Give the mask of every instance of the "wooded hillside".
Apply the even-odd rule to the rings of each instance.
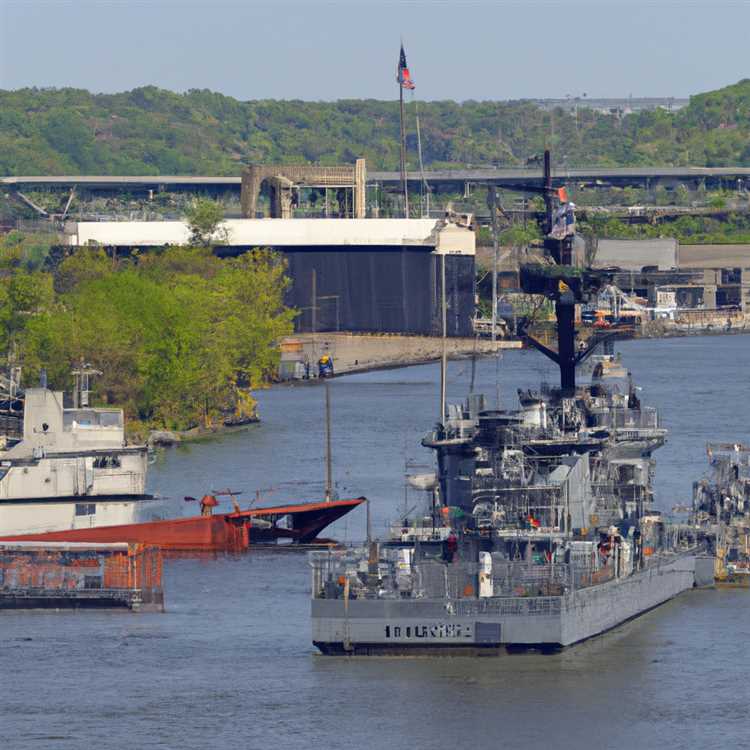
[[[398,103],[372,100],[341,100],[336,102],[242,101],[206,90],[192,90],[183,94],[147,87],[112,95],[76,89],[26,89],[0,92],[0,174],[193,174],[234,175],[248,162],[348,163],[358,156],[367,157],[369,169],[396,169],[398,165]],[[750,166],[750,78],[734,85],[692,97],[689,106],[673,114],[662,109],[619,117],[579,107],[577,115],[560,109],[548,113],[530,102],[420,102],[419,107],[424,163],[433,168],[488,164],[520,166],[548,145],[554,149],[557,161],[572,166],[649,164],[653,165]],[[416,162],[415,103],[408,103],[411,161]]]

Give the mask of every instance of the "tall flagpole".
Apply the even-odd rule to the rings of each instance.
[[[400,175],[402,190],[404,198],[404,212],[405,218],[409,219],[409,207],[406,164],[406,145],[403,85],[399,79],[400,109]]]

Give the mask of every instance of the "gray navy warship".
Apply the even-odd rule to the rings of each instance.
[[[707,476],[693,484],[693,503],[691,519],[700,537],[706,540],[708,547],[715,556],[715,581],[720,586],[750,587],[750,446],[739,443],[708,443],[707,450],[710,468]]]
[[[323,654],[494,654],[517,648],[558,649],[596,636],[652,609],[695,586],[713,582],[713,559],[703,556],[696,534],[687,527],[671,526],[652,505],[653,454],[667,439],[655,409],[642,406],[632,379],[603,336],[584,344],[576,341],[574,305],[607,280],[570,265],[570,237],[552,237],[551,185],[548,154],[545,158],[546,181],[541,192],[548,207],[546,232],[556,265],[522,268],[522,288],[554,299],[557,322],[557,352],[528,336],[527,340],[560,367],[560,386],[519,391],[519,410],[488,410],[482,396],[473,393],[463,405],[445,404],[445,356],[442,365],[440,421],[422,443],[436,452],[437,471],[418,480],[431,496],[423,517],[400,519],[384,542],[369,540],[363,547],[312,553],[312,640]],[[590,381],[576,384],[576,366],[587,359],[592,364]],[[605,346],[605,354],[595,355],[598,346]]]

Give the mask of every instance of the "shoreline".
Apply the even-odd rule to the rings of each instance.
[[[307,387],[317,385],[329,379],[334,380],[345,376],[412,367],[439,362],[442,353],[432,352],[423,356],[405,354],[399,357],[392,357],[379,361],[372,359],[362,363],[345,363],[343,368],[339,366],[329,378],[312,377],[308,379],[289,379],[270,382],[263,387]],[[227,435],[245,431],[262,422],[261,418],[257,416],[239,424],[220,425],[209,429],[200,427],[182,431],[168,430],[151,430],[146,442],[151,447],[170,447],[207,441]],[[466,344],[467,339],[453,340],[454,345],[448,356],[448,361],[463,361],[475,356],[479,359],[489,359],[505,351],[518,351],[531,350],[519,340],[498,340],[493,348],[492,342],[480,339],[475,350],[473,338],[469,349]],[[729,329],[713,329],[679,330],[644,333],[626,337],[620,340],[647,340],[743,335],[750,335],[750,328],[736,326]],[[413,337],[392,336],[388,338],[408,340]],[[441,347],[441,338],[435,338],[436,347]],[[357,334],[344,334],[351,337]]]
[[[281,342],[282,355],[280,372],[288,372],[296,363],[299,368],[303,362],[316,363],[323,354],[329,354],[333,360],[333,377],[344,375],[419,365],[441,360],[443,350],[442,337],[390,334],[335,333],[315,334],[304,333],[288,337]],[[522,341],[498,340],[494,342],[487,339],[467,338],[448,338],[445,343],[447,359],[492,356],[504,350],[522,348]],[[279,383],[303,383],[318,381],[320,377],[298,378],[282,374]],[[317,367],[310,366],[310,374],[317,376]]]
[[[319,337],[329,345],[324,351],[331,353],[334,359],[334,374],[328,378],[312,377],[305,379],[288,378],[271,382],[269,386],[289,386],[310,385],[326,379],[334,379],[344,376],[416,366],[438,362],[442,356],[441,339],[437,337],[431,340],[432,346],[424,346],[423,337],[366,335],[362,334],[333,334]],[[490,358],[506,351],[529,350],[520,339],[503,339],[493,343],[486,339],[469,339],[448,339],[449,350],[447,356],[449,361],[467,360],[474,356],[480,359]],[[750,335],[750,326],[734,326],[730,329],[715,327],[688,329],[683,328],[671,330],[666,329],[638,332],[621,340],[689,338],[703,336]],[[378,348],[385,338],[397,348],[397,352],[386,352],[382,359],[377,358],[382,354]],[[350,348],[367,358],[361,362],[359,357],[352,357],[352,353],[335,346],[342,341],[350,344]],[[309,333],[294,337],[303,343],[303,352],[310,352]]]
[[[151,430],[146,442],[149,447],[169,447],[195,443],[209,440],[229,434],[246,431],[262,421],[258,415],[236,424],[223,424],[210,428],[198,427],[187,430]]]

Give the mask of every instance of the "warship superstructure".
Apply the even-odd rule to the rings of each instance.
[[[83,369],[78,371],[73,403],[65,405],[63,392],[50,390],[44,382],[38,387],[20,388],[12,377],[4,380],[0,403],[0,536],[46,532],[135,522],[142,518],[142,512],[153,498],[145,492],[147,465],[147,449],[145,445],[129,445],[125,439],[124,417],[122,409],[90,407],[88,401],[88,378],[96,371]]]
[[[693,488],[692,522],[699,533],[708,543],[715,556],[715,576],[717,584],[733,586],[750,586],[750,446],[738,443],[710,443],[706,446],[710,469],[708,475],[695,482]]]
[[[665,602],[691,587],[712,581],[712,559],[703,559],[694,533],[669,524],[653,506],[653,452],[666,442],[666,430],[660,425],[657,410],[642,405],[632,378],[612,352],[607,335],[583,343],[576,340],[574,306],[607,279],[570,266],[570,235],[552,236],[549,157],[545,155],[549,240],[557,265],[522,268],[521,281],[526,292],[543,294],[555,302],[558,339],[556,352],[528,335],[527,340],[560,367],[560,386],[518,391],[520,408],[513,411],[487,409],[482,397],[474,394],[461,406],[445,404],[445,356],[442,363],[440,419],[436,428],[422,443],[435,451],[437,470],[432,482],[422,476],[420,484],[433,490],[429,512],[419,520],[402,519],[384,542],[370,541],[362,548],[312,555],[312,641],[325,654],[497,653],[513,647],[556,649],[596,636]],[[596,355],[589,383],[576,383],[576,368],[602,344],[607,353]]]

